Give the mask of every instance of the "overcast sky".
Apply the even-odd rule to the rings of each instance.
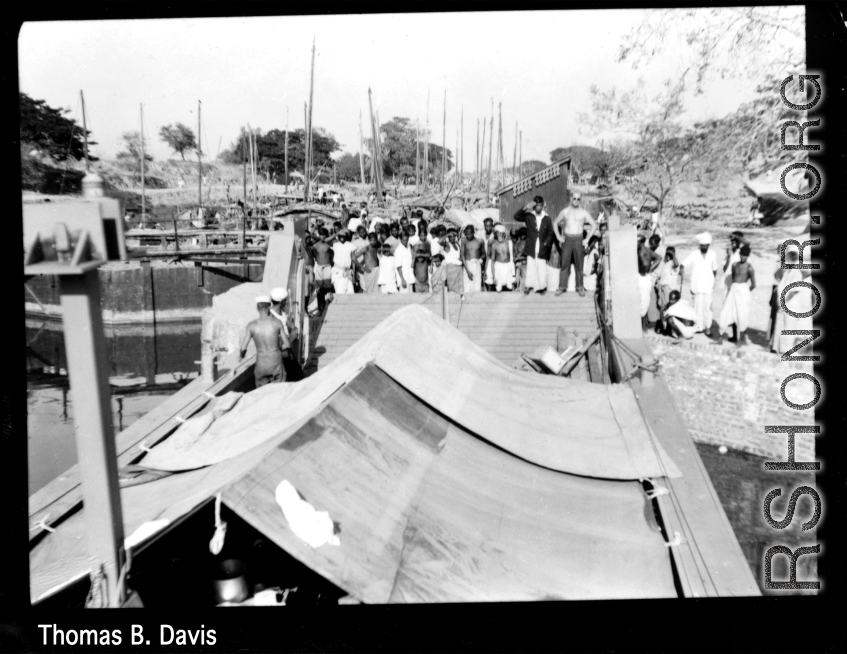
[[[447,147],[454,151],[461,110],[464,106],[465,170],[471,169],[475,155],[477,119],[491,116],[491,98],[502,106],[506,162],[511,164],[516,119],[523,133],[522,158],[548,161],[551,149],[576,143],[595,144],[596,139],[580,133],[576,115],[589,109],[591,84],[629,89],[641,75],[651,85],[680,70],[680,59],[669,54],[638,73],[615,60],[622,37],[640,22],[644,10],[567,11],[180,19],[26,23],[19,36],[20,89],[54,107],[67,107],[81,125],[79,91],[84,90],[88,124],[97,143],[92,154],[110,159],[122,148],[121,133],[140,129],[139,104],[144,103],[145,134],[149,150],[158,160],[174,156],[158,138],[159,127],[179,121],[197,129],[197,100],[202,100],[203,151],[214,155],[235,139],[242,124],[267,130],[285,127],[287,110],[289,129],[302,128],[309,89],[310,53],[313,35],[317,46],[313,121],[336,136],[344,151],[357,152],[360,109],[367,135],[368,86],[372,88],[381,123],[399,115],[426,123],[429,91],[429,119],[435,142],[441,144],[444,91],[447,95]],[[749,90],[741,82],[726,81],[710,85],[707,93],[691,103],[690,117],[723,116],[749,97]]]

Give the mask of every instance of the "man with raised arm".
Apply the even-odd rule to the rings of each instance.
[[[254,375],[257,388],[267,384],[285,381],[285,370],[283,364],[283,353],[291,354],[289,341],[282,322],[270,314],[271,300],[270,296],[264,295],[256,297],[256,303],[259,317],[248,324],[246,333],[241,345],[239,361],[244,360],[251,338],[255,344],[257,353]]]
[[[560,211],[553,223],[554,232],[562,247],[559,287],[556,291],[555,295],[559,296],[567,291],[569,273],[572,262],[575,268],[576,280],[576,290],[581,297],[585,295],[583,274],[584,254],[588,244],[597,227],[596,223],[587,210],[580,206],[581,194],[575,191],[571,196],[571,205]],[[590,227],[587,236],[583,237],[583,230],[586,222]],[[559,228],[562,223],[565,229]]]
[[[554,236],[553,224],[549,216],[544,209],[544,199],[540,196],[535,196],[534,200],[518,210],[513,217],[515,221],[526,223],[526,272],[524,294],[526,295],[532,290],[544,295],[547,288],[546,279],[547,275],[546,264]]]

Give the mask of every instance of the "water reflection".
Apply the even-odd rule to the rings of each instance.
[[[114,432],[119,433],[199,375],[200,323],[173,325],[137,325],[105,330],[110,373],[111,400]],[[26,320],[27,410],[29,493],[33,493],[76,463],[73,415],[73,391],[69,388],[66,367],[64,336],[60,324],[50,321]]]

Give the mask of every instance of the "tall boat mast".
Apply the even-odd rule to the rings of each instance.
[[[87,131],[87,127],[85,106],[83,91],[81,89],[80,93],[83,121],[84,150],[86,172],[90,172],[90,167],[88,147]]]
[[[441,192],[444,192],[444,188],[446,169],[446,164],[447,160],[446,153],[446,88],[444,93],[443,114],[443,136],[442,155],[441,178]]]
[[[428,191],[428,183],[429,179],[428,175],[429,155],[429,139],[430,135],[429,128],[429,112],[430,92],[428,88],[427,100],[426,123],[426,128],[424,136],[424,161],[423,159],[424,167],[423,188]]]
[[[285,131],[284,146],[285,184],[285,193],[288,194],[288,135],[289,113],[288,107],[287,106],[286,117],[286,126]]]
[[[493,132],[494,110],[493,97],[492,99],[491,105],[492,109],[491,120],[489,130],[489,152],[486,187],[486,202],[490,196],[491,186],[491,171],[493,151]]]
[[[202,206],[202,173],[201,150],[201,101],[198,99],[198,133],[197,144],[198,166],[198,217],[199,219],[200,209]]]
[[[517,162],[517,155],[518,133],[518,124],[516,120],[516,128],[514,145],[513,162],[513,176],[517,174],[516,168]],[[516,176],[513,181],[517,179]]]
[[[369,102],[369,106],[371,114],[371,119],[374,154],[373,158],[374,168],[374,180],[376,188],[377,202],[378,206],[383,206],[382,191],[381,168],[380,145],[376,121],[373,112],[371,93],[370,87],[368,90]]]
[[[312,127],[313,105],[314,78],[315,62],[315,39],[313,36],[313,42],[311,68],[310,89],[308,112],[308,123],[307,127],[308,131],[306,142],[308,168],[305,175],[305,198],[308,202],[311,186],[310,173],[313,165],[312,156]]]
[[[140,106],[141,130],[141,176],[142,198],[142,215],[141,213],[142,223],[145,221],[146,210],[145,177],[145,160],[144,137],[143,103]]]
[[[460,128],[461,137],[460,164],[459,168],[460,172],[460,180],[464,181],[463,177],[464,171],[464,147],[463,116],[463,106],[462,104],[461,115],[461,130]]]
[[[361,184],[364,188],[365,182],[363,150],[362,125],[362,118],[361,109],[360,109],[359,132],[359,139],[360,153],[359,151]]]

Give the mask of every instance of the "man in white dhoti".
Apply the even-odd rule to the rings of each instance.
[[[490,252],[491,247],[495,240],[494,226],[494,222],[492,218],[486,217],[483,222],[484,228],[484,240],[486,255],[485,276],[484,280],[485,290],[489,291],[494,290],[494,284],[493,265]]]
[[[733,264],[731,270],[731,285],[726,297],[721,311],[719,323],[720,327],[719,342],[723,341],[723,334],[729,332],[729,326],[733,325],[736,332],[736,342],[738,346],[746,343],[746,331],[749,323],[750,303],[751,292],[756,286],[754,269],[748,260],[751,251],[750,246],[745,244],[739,250],[739,261]]]
[[[686,272],[690,271],[690,287],[693,298],[694,310],[696,314],[695,332],[704,332],[707,336],[711,336],[712,310],[712,301],[717,269],[716,257],[710,246],[712,239],[709,233],[704,232],[696,236],[699,249],[691,253],[682,264]]]
[[[483,272],[486,267],[487,251],[485,241],[475,237],[475,229],[469,224],[464,227],[464,237],[462,241],[460,254],[463,264],[464,275],[463,280],[464,292],[480,292],[483,287]]]
[[[514,221],[525,223],[527,232],[525,253],[527,258],[524,291],[525,295],[533,290],[541,294],[545,293],[547,289],[547,260],[549,256],[553,238],[555,238],[552,221],[544,209],[544,199],[540,196],[535,196],[534,200],[517,211],[514,215]]]
[[[495,227],[495,241],[491,244],[490,259],[494,275],[494,285],[496,292],[501,292],[504,287],[507,290],[512,290],[515,282],[515,269],[513,243],[511,239],[507,240],[505,226],[498,223]]]

